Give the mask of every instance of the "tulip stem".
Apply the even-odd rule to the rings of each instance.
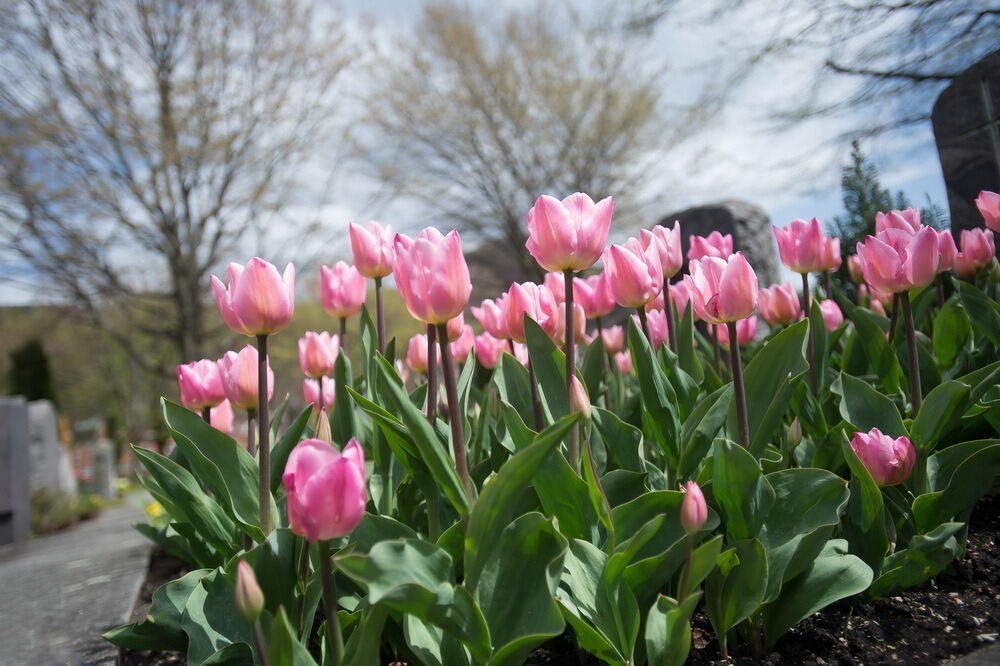
[[[646,338],[651,343],[648,328],[647,317],[644,306],[641,306],[636,308],[638,315],[642,332]]]
[[[474,492],[471,478],[468,469],[463,430],[461,409],[457,392],[457,381],[455,367],[448,346],[448,340],[446,324],[437,324],[439,342],[443,368],[444,380],[448,404],[453,448],[457,472],[470,502],[474,499]]]
[[[900,298],[898,293],[893,295],[892,308],[890,315],[890,319],[888,337],[888,343],[892,345],[895,335],[896,324],[900,307]]]
[[[910,301],[908,292],[903,291],[899,295],[903,314],[908,354],[909,368],[909,377],[912,409],[912,413],[915,418],[920,410],[922,400],[922,392],[918,353],[915,336],[915,331]]]
[[[750,437],[742,365],[737,335],[736,322],[728,322],[727,324],[730,341],[730,354],[735,395],[740,439],[740,443],[745,449],[750,450]]]
[[[310,542],[304,539],[304,544],[300,560],[299,569],[299,579],[302,583],[301,593],[298,600],[297,613],[297,629],[300,635],[304,631],[306,595],[308,588]]]
[[[567,403],[569,407],[571,400],[570,391],[571,381],[575,373],[575,327],[574,304],[573,273],[572,269],[565,269],[564,274],[565,296],[565,354]],[[573,469],[577,470],[579,466],[579,430],[575,423],[569,430],[569,462]]]
[[[813,338],[813,331],[809,330],[807,334],[807,343],[808,379],[811,391],[814,396],[817,392],[816,377],[815,357]],[[800,304],[802,308],[803,317],[810,321],[811,328],[810,312],[811,310],[808,273],[802,273],[802,294]]]
[[[603,329],[601,317],[596,317],[595,322],[597,335],[595,342],[601,345],[602,353],[602,365],[604,376],[607,377],[612,368],[608,367],[614,363],[609,363],[609,354],[604,343]],[[603,400],[605,409],[610,409],[610,381],[604,391]]]
[[[267,357],[267,335],[257,335],[258,355],[258,434],[259,456],[259,490],[260,526],[265,538],[271,532],[271,525],[270,506],[271,502],[270,487],[270,444],[269,427]]]
[[[824,280],[824,289],[826,298],[831,299],[833,298],[832,284],[830,272],[823,272]]]
[[[252,408],[247,408],[247,449],[251,457],[256,457],[256,410]]]
[[[374,278],[375,284],[376,306],[376,321],[377,327],[378,349],[380,353],[384,354],[385,350],[385,328],[382,295],[382,277]]]
[[[536,380],[535,374],[532,363],[529,356],[527,367],[529,372],[529,382],[531,390],[531,394],[534,417],[534,423],[536,432],[541,432],[543,425],[543,418]]]
[[[717,326],[709,325],[711,332],[713,351],[714,369],[716,374],[721,378],[722,375],[721,370],[721,355],[720,346],[718,338],[718,331]]]
[[[204,421],[210,425],[211,425],[211,406],[204,406],[201,411],[201,416]]]
[[[677,345],[675,328],[676,322],[674,314],[674,310],[670,295],[670,282],[669,278],[664,278],[663,283],[663,295],[667,326],[669,348],[673,353],[677,354]]]
[[[328,648],[331,658],[330,663],[334,666],[341,666],[343,659],[343,639],[337,611],[338,605],[335,582],[333,574],[328,540],[318,540],[324,604],[326,611],[327,620],[326,635]]]
[[[263,633],[259,619],[255,619],[252,625],[254,640],[261,666],[269,666],[268,652],[266,640]]]
[[[428,420],[433,428],[436,422],[437,404],[437,371],[436,328],[431,324],[427,324],[427,358],[428,364],[427,375],[428,379],[427,384],[427,397],[426,412]]]
[[[347,318],[345,317],[340,317],[339,320],[340,324],[339,333],[339,344],[342,350],[344,349],[346,344]]]
[[[678,593],[678,603],[683,603],[688,593],[689,580],[690,574],[691,562],[693,551],[693,543],[694,535],[690,533],[686,535],[687,543],[685,561],[679,584]]]
[[[324,403],[323,398],[323,386],[322,381],[323,377],[322,376],[316,379],[318,387],[318,412],[321,414],[323,410]],[[317,431],[318,429],[318,421],[317,423]]]

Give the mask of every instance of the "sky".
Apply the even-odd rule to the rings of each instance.
[[[702,131],[674,148],[653,179],[654,192],[663,200],[649,214],[649,225],[671,211],[733,198],[746,200],[765,209],[773,224],[781,226],[796,218],[816,217],[827,222],[842,211],[839,165],[847,162],[849,142],[832,140],[849,131],[861,120],[848,114],[780,127],[769,117],[775,106],[805,91],[821,62],[801,57],[764,65],[734,93],[725,110]],[[707,82],[721,75],[717,55],[735,34],[747,39],[770,29],[767,16],[757,23],[740,16],[723,17],[709,25],[680,17],[677,21],[662,22],[644,45],[651,57],[670,64],[664,98],[670,103],[692,101]],[[947,210],[947,200],[930,124],[925,123],[904,132],[863,141],[862,148],[880,169],[882,184],[892,191],[903,190],[913,204],[924,204],[928,197]],[[372,206],[372,193],[378,186],[348,168],[327,181],[328,200],[320,209],[308,202],[295,204],[284,214],[287,220],[322,219],[334,258],[347,258],[346,223],[375,217],[403,228],[417,224],[421,215],[410,206],[386,204]],[[391,56],[394,42],[411,31],[421,15],[424,0],[342,0],[342,12],[363,31],[368,31],[377,47]],[[40,291],[22,278],[19,266],[0,266],[0,305],[37,303]],[[606,12],[615,4],[581,0],[568,3],[579,12]],[[532,4],[532,0],[508,0],[502,3],[466,0],[489,11]],[[825,93],[847,95],[858,82],[842,76]],[[365,85],[361,80],[346,81],[347,88]]]

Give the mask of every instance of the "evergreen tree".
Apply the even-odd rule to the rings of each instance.
[[[28,401],[44,399],[55,401],[52,377],[47,357],[41,342],[37,339],[31,339],[19,348],[10,353],[11,365],[9,372],[9,388],[12,395],[23,395]]]

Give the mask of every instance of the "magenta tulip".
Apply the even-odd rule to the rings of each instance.
[[[917,454],[909,438],[902,436],[895,439],[880,432],[877,427],[867,433],[855,432],[850,446],[879,486],[893,486],[903,483],[910,475],[916,461]]]
[[[652,245],[645,250],[638,239],[630,238],[622,245],[612,245],[604,253],[605,273],[612,295],[617,303],[625,307],[637,308],[642,307],[660,293],[663,283],[663,274],[658,250]]]
[[[784,283],[759,290],[758,294],[760,314],[770,326],[779,326],[788,324],[801,317],[801,306],[799,297],[792,285],[788,283]]]
[[[487,332],[474,337],[474,347],[477,360],[486,368],[492,369],[496,367],[503,353],[508,347],[507,342],[503,339],[497,338]]]
[[[822,314],[826,328],[831,332],[837,329],[844,321],[843,313],[835,301],[831,299],[826,299],[819,302],[819,308]]]
[[[887,213],[877,212],[875,216],[876,223],[875,228],[877,234],[887,229],[893,228],[914,233],[918,232],[924,226],[921,222],[921,213],[919,209],[911,207],[904,210],[897,210]]]
[[[457,231],[453,230],[443,237],[436,229],[427,228],[413,241],[397,234],[395,244],[396,252],[393,271],[397,285],[410,314],[420,321],[430,324],[443,324],[454,318],[465,309],[472,289],[468,267],[463,254],[461,239]]]
[[[812,218],[809,222],[798,218],[783,228],[773,227],[774,235],[776,239],[781,260],[788,269],[794,272],[802,274],[822,271],[824,264],[824,237],[820,223],[817,218]]]
[[[354,316],[360,312],[365,302],[367,294],[367,285],[366,278],[354,267],[340,260],[333,267],[321,266],[320,270],[321,276],[320,286],[322,306],[327,313],[336,318],[344,318]]]
[[[505,318],[509,337],[517,342],[525,342],[524,317],[526,315],[537,323],[547,332],[555,330],[556,322],[550,321],[556,312],[556,306],[551,291],[544,287],[530,282],[512,284],[504,300]]]
[[[223,385],[226,396],[233,406],[242,409],[259,409],[258,386],[258,353],[255,347],[247,345],[238,353],[229,350],[219,359],[218,364]],[[267,373],[267,400],[273,398],[274,384],[274,375],[268,362]]]
[[[593,319],[606,316],[614,310],[616,305],[604,272],[587,278],[574,278],[574,298],[583,308],[587,319]]]
[[[349,226],[349,234],[355,266],[362,275],[368,278],[382,278],[392,273],[395,253],[394,241],[395,237],[391,225],[382,226],[377,221],[370,221],[364,226],[359,225],[352,222]]]
[[[980,228],[968,230],[962,230],[960,236],[960,260],[967,271],[976,272],[990,263],[995,255],[995,244],[993,235],[990,231]]]
[[[840,239],[835,237],[824,237],[821,255],[821,263],[820,270],[823,272],[829,272],[838,270],[842,263],[842,258],[840,248]]]
[[[332,404],[335,398],[335,381],[329,377],[324,376],[316,379],[307,379],[303,380],[303,396],[306,403],[312,405],[317,409],[327,410]],[[320,404],[320,381],[322,381],[322,408]]]
[[[741,252],[737,253],[725,260],[714,257],[708,257],[690,262],[690,274],[684,276],[684,281],[690,293],[694,309],[702,320],[708,323],[719,324],[737,321],[751,315],[756,308],[758,295],[758,283],[756,274]]]
[[[488,334],[495,338],[503,340],[509,337],[507,329],[503,306],[504,300],[504,296],[493,300],[488,299],[484,300],[479,307],[472,306],[471,310],[473,315]]]
[[[707,505],[703,494],[698,484],[692,481],[684,483],[684,496],[682,500],[680,518],[682,526],[690,534],[694,533],[703,528],[707,521],[708,515]]]
[[[180,365],[176,367],[181,403],[187,408],[195,411],[199,411],[207,407],[213,407],[224,401],[226,396],[218,366],[216,362],[206,359]]]
[[[659,254],[663,277],[668,279],[679,273],[684,261],[681,245],[681,230],[679,221],[675,221],[672,228],[660,225],[655,226],[650,232],[640,232],[640,240],[645,248],[648,243],[655,243]]]
[[[933,280],[939,263],[938,236],[931,227],[923,227],[919,232],[913,233],[896,228],[889,228],[875,236],[868,236],[864,243],[857,243],[857,253],[861,260],[865,279],[869,286],[887,293],[898,293],[925,286]]]
[[[210,422],[211,426],[220,431],[227,434],[232,434],[234,423],[234,412],[231,403],[225,398],[221,403],[216,406],[211,408],[210,415]]]
[[[347,535],[359,524],[364,515],[366,501],[364,453],[358,441],[352,438],[344,448],[342,453],[329,444],[317,439],[307,439],[297,444],[289,456],[282,479],[287,492],[289,525],[294,533],[312,542],[337,538]]]
[[[290,262],[286,267],[283,275],[279,274],[275,266],[259,258],[252,258],[245,267],[235,263],[229,264],[228,271],[229,284],[227,289],[216,276],[212,276],[212,285],[220,312],[226,324],[235,332],[249,336],[270,335],[286,327],[293,316],[295,299],[294,289],[295,279],[295,268]]]
[[[526,244],[528,251],[546,271],[562,272],[566,270],[579,271],[590,267],[597,261],[606,245],[614,208],[613,200],[609,197],[596,203],[586,194],[576,193],[561,201],[546,195],[540,196],[527,215],[529,238]]]
[[[849,256],[847,260],[849,276],[855,284],[862,284],[864,281],[863,269],[859,255],[854,254]]]
[[[689,240],[689,249],[687,255],[688,260],[699,260],[705,257],[716,257],[724,259],[728,258],[734,251],[733,237],[729,234],[724,235],[717,231],[712,231],[707,237],[699,236],[691,236]]]
[[[647,312],[647,325],[649,333],[649,340],[650,344],[654,350],[658,349],[668,341],[668,326],[666,312],[663,310],[651,310]],[[633,315],[636,321],[636,325],[640,327],[641,323],[636,315]]]
[[[324,331],[319,333],[308,331],[303,338],[298,339],[298,349],[300,366],[302,371],[307,377],[314,378],[329,374],[333,370],[339,351],[339,337]]]
[[[953,269],[959,253],[950,230],[941,230],[936,232],[938,236],[938,243],[939,261],[936,273],[942,273]]]
[[[983,190],[979,194],[975,203],[987,227],[993,231],[1000,232],[1000,194],[990,191]]]

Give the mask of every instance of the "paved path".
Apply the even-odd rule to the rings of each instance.
[[[0,665],[113,664],[118,651],[100,638],[102,631],[126,622],[145,576],[151,543],[130,527],[133,523],[145,520],[141,506],[143,494],[129,495],[125,504],[106,509],[96,518],[61,532],[0,549]]]

